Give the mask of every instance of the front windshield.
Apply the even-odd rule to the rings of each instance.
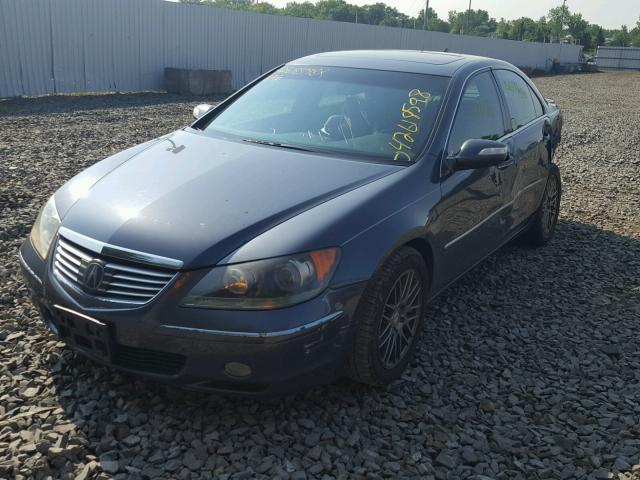
[[[255,85],[215,117],[204,129],[207,134],[237,138],[248,141],[307,149],[357,155],[406,163],[413,161],[424,145],[433,126],[448,81],[447,77],[408,73],[350,68],[287,65],[283,67]]]

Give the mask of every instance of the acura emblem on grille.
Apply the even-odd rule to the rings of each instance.
[[[102,263],[94,260],[88,263],[85,269],[82,281],[82,283],[85,289],[90,291],[94,291],[98,290],[102,283],[104,275],[104,267]]]
[[[58,240],[55,253],[54,274],[65,286],[69,286],[101,301],[131,305],[143,305],[148,302],[160,292],[172,280],[175,275],[173,271],[156,267],[150,268],[143,264],[137,264],[133,261],[126,264],[120,262],[113,258],[103,259],[95,256],[95,252],[86,249],[61,236]]]

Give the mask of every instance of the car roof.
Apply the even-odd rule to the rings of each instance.
[[[477,56],[457,53],[408,50],[393,50],[359,50],[324,52],[303,57],[289,62],[290,65],[307,65],[347,67],[439,75],[451,77],[459,73],[488,66],[507,68],[514,68],[511,64],[500,60]]]

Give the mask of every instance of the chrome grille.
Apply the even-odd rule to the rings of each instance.
[[[140,305],[146,304],[160,292],[172,279],[175,275],[174,271],[164,269],[150,268],[146,266],[134,266],[113,260],[90,251],[64,238],[59,235],[55,250],[54,263],[54,273],[63,283],[99,300],[118,303]],[[85,275],[87,267],[90,263],[98,263],[102,266],[103,274],[100,282],[95,288],[89,289],[85,284]]]

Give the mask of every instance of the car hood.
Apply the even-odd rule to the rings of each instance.
[[[154,143],[112,169],[105,169],[104,175],[85,189],[63,214],[63,226],[78,233],[115,246],[181,260],[187,269],[214,265],[223,257],[261,233],[314,206],[403,168],[399,166],[358,161],[213,138],[185,130],[176,132]],[[67,191],[78,190],[78,184],[87,183],[81,175],[64,187]]]

